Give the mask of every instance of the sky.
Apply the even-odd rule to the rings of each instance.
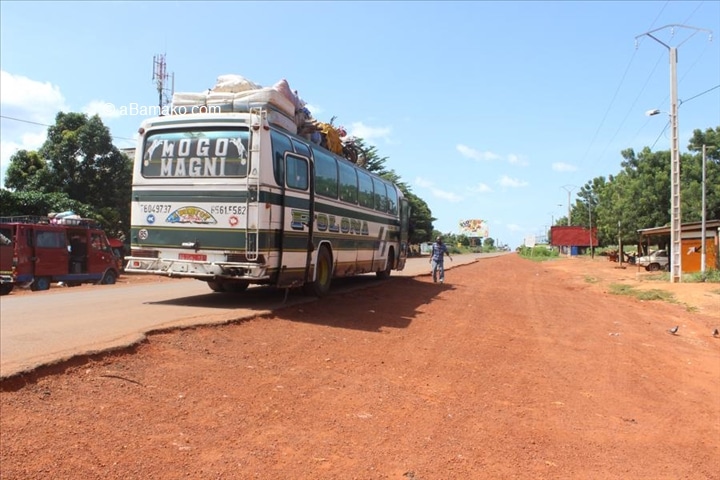
[[[0,170],[3,178],[13,152],[40,148],[58,111],[99,114],[119,148],[134,148],[137,129],[146,117],[133,112],[159,104],[153,73],[153,57],[163,55],[176,92],[199,92],[212,87],[220,75],[237,74],[265,87],[285,78],[319,120],[345,126],[349,134],[363,139],[431,210],[436,230],[459,234],[461,220],[482,219],[495,242],[516,248],[529,237],[543,235],[554,221],[566,215],[580,188],[594,178],[620,173],[623,149],[670,151],[671,70],[669,61],[671,49],[677,50],[678,136],[682,154],[694,130],[720,127],[720,1],[524,1],[210,2],[40,2],[0,1]],[[645,112],[656,109],[661,114],[649,117]]]

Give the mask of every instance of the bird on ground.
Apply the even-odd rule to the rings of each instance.
[[[719,328],[715,328],[712,333],[713,337],[717,337],[720,336],[720,330],[717,329]]]
[[[676,326],[672,328],[667,331],[672,334],[676,334],[679,328],[679,326]]]

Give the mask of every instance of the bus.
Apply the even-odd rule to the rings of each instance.
[[[272,121],[272,108],[256,107],[244,112],[176,114],[147,119],[140,127],[133,171],[130,256],[126,258],[125,272],[202,280],[215,292],[242,292],[250,285],[269,285],[286,289],[300,287],[309,295],[322,296],[328,293],[333,279],[369,273],[383,279],[404,268],[408,252],[409,204],[399,188],[391,182]]]

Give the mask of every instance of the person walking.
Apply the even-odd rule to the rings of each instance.
[[[433,282],[437,282],[439,278],[440,283],[444,283],[444,255],[447,255],[452,262],[452,258],[441,236],[438,236],[432,246],[432,252],[430,261],[431,265]]]

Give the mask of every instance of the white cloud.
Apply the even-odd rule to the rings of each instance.
[[[427,180],[420,177],[415,178],[415,184],[420,187],[428,188],[432,186],[433,184],[432,182]]]
[[[458,202],[462,200],[462,197],[453,192],[448,191],[440,189],[434,186],[434,183],[423,178],[417,177],[415,180],[415,185],[421,187],[429,189],[431,193],[434,197],[438,198],[452,202]]]
[[[118,118],[122,116],[122,111],[112,103],[101,100],[94,100],[82,108],[82,112],[91,116],[98,114],[103,121],[114,118]]]
[[[509,154],[508,157],[508,161],[510,164],[514,164],[518,165],[525,166],[529,165],[529,161],[528,163],[522,156],[514,154]]]
[[[552,164],[552,168],[554,171],[563,172],[569,172],[576,171],[577,167],[573,165],[562,162],[555,162]]]
[[[506,187],[510,187],[514,188],[527,186],[528,182],[508,177],[505,175],[501,177],[498,183],[502,186]]]
[[[345,127],[349,135],[354,137],[361,138],[367,142],[365,143],[372,143],[372,140],[377,140],[381,139],[388,142],[391,131],[391,127],[373,127],[365,125],[361,122],[353,122],[350,127]]]
[[[20,75],[14,75],[5,71],[0,71],[0,103],[2,107],[3,115],[16,117],[22,120],[44,123],[51,123],[58,111],[67,110],[67,106],[58,86],[53,85],[49,82],[39,82]]]
[[[459,153],[467,158],[469,158],[478,161],[489,161],[498,160],[502,157],[492,152],[481,152],[472,148],[462,144],[458,144],[456,148]]]
[[[59,87],[47,82],[41,82],[19,75],[15,75],[5,71],[0,71],[0,111],[3,117],[1,126],[2,136],[0,140],[0,185],[4,184],[4,175],[9,163],[9,159],[18,149],[33,150],[40,148],[46,137],[47,126],[54,123],[54,119],[59,111],[69,111]]]
[[[477,185],[470,188],[469,190],[474,193],[488,193],[493,191],[491,187],[484,183],[478,183]]]
[[[307,103],[306,102],[305,106],[311,113],[314,118],[318,118],[319,114],[323,113],[324,110],[319,106]]]

